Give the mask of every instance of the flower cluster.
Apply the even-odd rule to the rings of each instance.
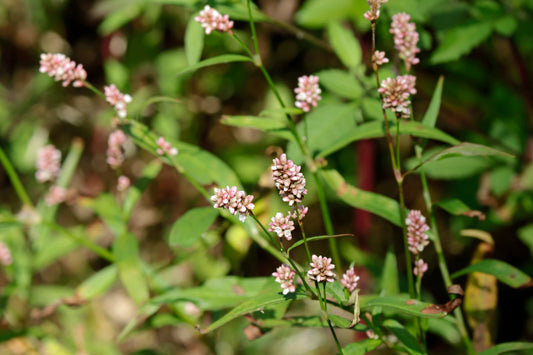
[[[285,216],[281,213],[278,212],[275,216],[271,218],[271,222],[269,224],[269,231],[275,232],[280,238],[284,237],[288,240],[292,240],[292,236],[291,232],[295,229],[294,223],[291,219],[291,214]]]
[[[224,33],[228,33],[232,34],[232,29],[234,24],[233,21],[229,21],[229,15],[221,15],[217,10],[210,7],[211,6],[206,5],[202,11],[200,11],[199,15],[194,18],[195,21],[199,22],[204,29],[206,34],[210,34],[214,30]]]
[[[419,255],[429,243],[427,232],[430,227],[426,224],[426,220],[419,210],[411,210],[406,219],[408,242],[409,251],[415,255],[415,266],[413,270],[414,275],[417,276],[422,277],[429,267]]]
[[[319,86],[319,76],[309,75],[311,76],[302,76],[298,78],[298,87],[293,90],[296,94],[296,99],[295,106],[301,109],[305,112],[309,112],[311,109],[311,107],[317,107],[317,102],[321,100],[321,90]]]
[[[395,48],[399,51],[399,57],[404,60],[407,71],[410,71],[412,65],[419,63],[419,59],[415,57],[420,51],[420,49],[416,47],[419,40],[419,35],[416,29],[415,23],[409,21],[411,17],[407,14],[402,12],[393,16],[390,31],[394,37]]]
[[[228,209],[231,214],[235,215],[239,214],[239,221],[244,222],[249,214],[251,214],[255,206],[252,202],[254,197],[251,195],[246,195],[244,191],[238,191],[236,186],[231,187],[227,186],[228,187],[222,189],[214,188],[214,195],[210,197],[214,204],[214,208],[223,208]]]
[[[159,155],[163,155],[166,153],[172,156],[174,156],[178,154],[178,152],[177,148],[173,147],[172,147],[171,143],[167,142],[163,137],[159,137],[155,144],[160,147],[156,150]]]
[[[294,278],[297,273],[287,265],[283,264],[275,270],[277,271],[271,274],[274,276],[276,282],[280,283],[283,290],[283,294],[285,295],[289,293],[295,292],[296,287],[294,283]]]
[[[10,250],[8,246],[2,242],[0,240],[0,264],[6,266],[11,264],[12,262],[12,255]]]
[[[354,291],[357,287],[360,277],[355,274],[355,271],[353,267],[349,269],[343,274],[341,281],[340,279],[340,281],[341,285],[347,289],[350,293]]]
[[[65,188],[58,186],[51,186],[48,193],[45,198],[45,201],[48,206],[51,206],[59,204],[65,201],[67,197],[67,191]]]
[[[104,87],[104,92],[106,100],[110,105],[112,105],[120,118],[125,118],[127,115],[126,105],[132,101],[131,95],[121,93],[114,84],[112,84]]]
[[[278,158],[273,159],[273,164],[271,165],[272,177],[275,184],[283,201],[288,203],[291,206],[302,201],[303,197],[307,192],[305,187],[306,183],[306,179],[301,172],[301,166],[294,164],[292,160],[288,160],[286,154],[283,154]]]
[[[293,207],[293,211],[290,212],[290,217],[293,219],[297,219],[300,221],[302,221],[308,211],[308,207],[307,207],[303,205],[298,205],[296,211]]]
[[[46,73],[57,81],[63,81],[62,85],[66,87],[72,82],[74,87],[79,87],[83,86],[87,76],[86,72],[81,64],[77,64],[69,58],[64,55],[59,53],[55,54],[47,53],[43,53],[40,57],[40,66],[39,71],[42,73]]]
[[[372,22],[374,22],[378,19],[380,14],[380,10],[379,10],[382,4],[386,3],[389,0],[367,0],[368,3],[371,8],[369,11],[365,12],[364,17],[368,20]]]
[[[408,215],[406,219],[407,230],[409,250],[415,255],[423,251],[425,247],[429,244],[428,235],[425,233],[429,230],[429,226],[426,223],[426,218],[422,215],[420,211],[416,210],[411,210]]]
[[[389,62],[389,59],[384,55],[386,55],[385,52],[376,50],[372,56],[372,63],[377,66],[379,66]]]
[[[120,176],[119,176],[117,184],[117,190],[120,191],[125,191],[131,184],[130,179],[126,176],[122,175]]]
[[[331,263],[331,258],[320,256],[312,255],[312,261],[310,264],[311,268],[307,274],[310,280],[318,282],[333,282],[336,276],[336,274],[332,271],[335,267],[335,265]]]
[[[46,145],[38,150],[37,155],[36,165],[37,171],[35,175],[38,182],[42,183],[48,181],[54,181],[58,176],[60,172],[61,168],[60,162],[61,158],[61,152],[52,145]]]
[[[127,138],[125,134],[120,130],[116,130],[111,133],[108,138],[107,157],[107,163],[113,168],[117,168],[122,164],[125,159],[123,151],[122,146],[125,142]]]
[[[410,115],[410,110],[409,106],[411,102],[409,99],[410,95],[416,94],[415,84],[416,82],[416,77],[411,75],[402,75],[394,79],[390,77],[382,81],[381,86],[378,90],[379,93],[383,95],[383,109],[390,109],[398,116],[402,118],[408,118]]]

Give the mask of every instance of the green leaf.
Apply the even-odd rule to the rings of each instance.
[[[352,234],[339,234],[335,235],[325,235],[317,236],[306,238],[307,243],[309,243],[315,241],[333,238],[344,237],[354,237],[354,235]],[[291,250],[303,244],[305,244],[304,240],[298,240],[287,249],[287,253],[289,254]]]
[[[198,63],[201,57],[203,49],[205,33],[200,23],[195,20],[193,15],[191,16],[187,25],[185,34],[184,43],[185,51],[189,66],[190,65],[194,65]]]
[[[337,69],[326,69],[328,70],[323,70],[317,73],[320,79],[320,85],[339,96],[353,100],[361,98],[361,97],[364,92],[363,88],[353,75],[345,71]]]
[[[415,337],[401,324],[397,320],[393,319],[388,319],[383,322],[383,326],[385,326],[390,332],[396,336],[401,343],[405,346],[404,350],[410,354],[418,355],[419,354],[425,354],[422,350]]]
[[[93,199],[87,197],[80,199],[80,204],[93,210],[105,223],[115,235],[121,235],[127,228],[126,223],[121,210],[117,204],[114,197],[108,193],[104,193]]]
[[[342,137],[320,151],[317,157],[325,157],[337,151],[351,143],[358,140],[364,139],[386,137],[386,131],[384,122],[380,121],[371,121],[360,125],[355,128],[349,127],[347,131]],[[450,144],[459,144],[460,141],[436,128],[426,126],[419,122],[409,121],[402,121],[400,124],[400,134],[404,135],[406,134],[439,141]],[[395,131],[396,122],[389,121],[390,130]],[[337,125],[337,131],[339,126]],[[346,125],[340,125],[343,127]]]
[[[529,224],[525,226],[520,228],[517,233],[518,233],[518,237],[530,250],[531,255],[533,255],[533,224]]]
[[[176,74],[178,76],[188,72],[195,71],[202,68],[219,64],[225,64],[233,62],[253,62],[252,59],[246,56],[237,54],[225,54],[227,55],[222,55],[204,60],[192,65],[188,67]]]
[[[452,276],[454,279],[460,276],[474,272],[479,272],[489,274],[495,276],[500,281],[514,288],[530,287],[533,286],[533,282],[532,278],[513,266],[499,260],[491,259],[486,259],[455,272]]]
[[[409,299],[407,295],[401,295],[397,296],[378,297],[374,296],[360,296],[361,311],[368,311],[375,307],[380,307],[395,312],[407,314],[418,317],[425,318],[440,318],[448,315],[444,312],[437,313],[431,312],[426,313],[422,311],[424,308],[432,306],[432,304],[419,301],[413,299]]]
[[[462,156],[466,157],[475,156],[497,156],[514,157],[513,155],[506,152],[489,147],[484,145],[466,142],[464,142],[449,148],[445,149],[429,158],[425,160],[422,164],[429,162],[442,160],[444,159]]]
[[[485,215],[481,211],[473,210],[462,201],[456,198],[450,198],[434,203],[434,205],[439,207],[451,214],[457,216],[462,215],[470,217],[476,217],[481,220],[485,218]]]
[[[488,38],[492,30],[490,23],[486,22],[482,22],[478,23],[473,23],[465,25],[452,27],[452,29],[444,33],[440,44],[434,52],[430,59],[431,64],[439,64],[455,60],[468,53],[475,47]]]
[[[188,211],[182,216],[177,221],[173,226],[170,233],[169,242],[170,245],[179,245],[185,247],[191,247],[200,239],[202,235],[212,224],[218,215],[218,211],[210,206],[208,207],[204,207],[192,209]]]
[[[331,169],[321,171],[321,174],[330,187],[335,190],[338,197],[350,206],[365,210],[382,217],[392,223],[398,226],[401,226],[400,207],[398,202],[388,197],[375,193],[362,190],[348,184],[345,181],[338,171]]]
[[[306,299],[309,297],[305,294],[299,293],[291,293],[287,295],[284,295],[280,292],[274,294],[260,295],[243,303],[236,307],[203,330],[202,333],[207,333],[216,329],[234,319],[246,314],[263,309],[263,308],[281,303],[289,303],[295,300]]]
[[[354,69],[361,65],[362,55],[360,44],[351,31],[342,26],[339,22],[330,22],[327,27],[327,30],[330,42],[335,52],[343,64],[348,68],[353,70]]]
[[[263,132],[270,133],[292,141],[294,138],[287,126],[285,118],[250,116],[236,116],[224,115],[221,119],[221,123],[231,126],[253,128]]]
[[[113,244],[113,253],[115,257],[119,272],[119,276],[128,293],[137,304],[141,304],[149,299],[149,291],[145,276],[142,271],[139,259],[139,247],[137,239],[133,234],[126,232],[116,238]]]
[[[423,116],[422,123],[426,126],[431,127],[435,127],[435,126],[440,109],[444,77],[440,76],[438,81],[431,100],[428,108],[425,113],[424,118]]]
[[[343,353],[346,355],[364,355],[380,346],[382,344],[382,340],[378,339],[372,339],[368,338],[357,342],[353,342],[343,348]]]
[[[515,353],[522,350],[533,350],[533,342],[507,342],[509,343],[504,343],[493,346],[493,347],[479,353],[477,355],[495,355],[507,353],[511,352]]]
[[[81,283],[77,288],[76,292],[81,298],[86,300],[90,300],[97,296],[104,294],[115,282],[117,278],[118,272],[118,268],[114,265],[110,265],[92,275]]]
[[[143,170],[140,177],[136,180],[134,184],[128,189],[128,193],[124,201],[123,206],[123,212],[124,218],[129,219],[135,205],[141,196],[144,191],[148,186],[153,179],[158,175],[162,167],[162,163],[158,160],[154,160],[147,165]]]
[[[349,0],[330,0],[326,1],[322,0],[309,0],[304,2],[302,7],[300,8],[295,17],[297,23],[302,26],[310,28],[316,28],[323,27],[331,21],[347,18],[350,14],[354,12],[356,6],[355,1]]]
[[[394,295],[399,294],[400,289],[399,287],[399,283],[398,266],[396,256],[393,250],[390,247],[386,255],[383,270],[381,282],[381,289],[384,295]]]
[[[123,6],[119,11],[115,11],[109,14],[101,23],[98,28],[99,32],[103,35],[108,35],[117,30],[129,22],[141,15],[143,8],[140,3],[132,3],[128,6]]]
[[[114,83],[118,89],[124,92],[128,86],[129,81],[129,72],[126,66],[120,62],[115,59],[107,59],[104,63],[104,70],[107,83]]]

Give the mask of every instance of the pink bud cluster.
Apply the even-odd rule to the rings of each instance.
[[[104,87],[104,94],[107,102],[112,105],[120,118],[125,118],[127,115],[126,105],[132,101],[131,95],[121,93],[115,85],[113,84]]]
[[[312,255],[312,261],[310,264],[311,268],[307,274],[310,280],[318,282],[333,282],[336,276],[336,274],[332,271],[335,267],[335,265],[331,263],[331,258],[324,257],[322,256]]]
[[[178,149],[174,147],[167,141],[162,137],[159,137],[156,143],[159,148],[157,149],[157,153],[160,155],[164,155],[165,153],[171,156],[174,156],[178,154]]]
[[[10,250],[8,246],[2,242],[0,240],[0,264],[6,266],[11,264],[12,262],[12,255]]]
[[[402,75],[394,79],[390,77],[382,81],[381,86],[378,90],[379,93],[383,95],[383,109],[390,109],[398,116],[396,117],[406,118],[410,117],[410,110],[409,106],[411,103],[409,95],[416,94],[415,84],[416,82],[416,77],[411,75]]]
[[[38,182],[42,183],[48,181],[54,181],[58,176],[60,172],[61,168],[60,162],[61,158],[61,152],[52,145],[46,145],[38,150],[37,155],[36,165],[37,171],[35,175]]]
[[[235,215],[239,215],[239,219],[242,223],[246,220],[247,216],[251,214],[255,206],[252,202],[254,197],[251,195],[246,195],[244,191],[238,191],[236,186],[231,187],[227,186],[228,187],[222,189],[214,188],[214,194],[211,199],[214,203],[214,208],[223,208],[228,209],[231,214]]]
[[[126,176],[122,175],[120,176],[119,177],[117,183],[117,190],[120,191],[125,191],[131,184],[130,179]]]
[[[368,11],[364,13],[364,17],[368,20],[372,22],[374,22],[379,18],[380,14],[380,9],[381,5],[387,2],[389,0],[367,0],[368,3],[371,9]]]
[[[302,202],[303,196],[308,193],[305,187],[306,183],[306,180],[304,176],[301,172],[301,166],[294,164],[292,160],[288,160],[286,154],[283,154],[278,158],[273,159],[273,164],[271,165],[272,177],[276,187],[278,190],[282,200],[292,206],[296,203]]]
[[[317,106],[317,102],[321,100],[321,90],[319,86],[319,77],[314,75],[306,76],[305,75],[298,78],[298,87],[293,90],[296,94],[296,99],[295,106],[301,109],[305,112],[309,112],[311,108]]]
[[[408,242],[408,248],[415,257],[415,266],[413,270],[414,275],[421,278],[428,268],[428,266],[419,255],[429,243],[427,232],[430,228],[426,223],[426,218],[417,210],[411,210],[406,219]]]
[[[119,130],[115,130],[109,135],[108,139],[107,158],[107,162],[112,168],[116,168],[122,165],[125,159],[122,146],[126,141],[127,138],[123,131]]]
[[[294,285],[294,280],[296,273],[295,271],[291,269],[288,265],[283,264],[275,270],[277,271],[271,274],[276,278],[275,281],[281,284],[281,288],[283,289],[283,294],[285,295],[289,293],[295,292],[296,288],[295,283]]]
[[[355,270],[352,266],[352,268],[348,269],[343,275],[341,280],[340,281],[341,285],[347,289],[350,293],[354,291],[357,287],[360,277],[355,274]]]
[[[389,59],[384,55],[386,55],[385,52],[376,50],[373,55],[372,57],[372,61],[376,66],[380,66],[384,64],[389,62]]]
[[[275,216],[271,218],[271,222],[269,224],[269,231],[274,232],[281,238],[285,237],[287,240],[291,240],[292,236],[291,232],[295,229],[294,223],[291,219],[291,214],[285,216],[281,213],[278,212]]]
[[[199,15],[194,18],[195,21],[199,22],[204,29],[206,34],[210,34],[214,30],[224,33],[228,33],[232,34],[232,30],[234,23],[229,20],[229,15],[221,15],[217,10],[210,7],[211,6],[206,5],[202,11],[200,11]]]
[[[45,198],[45,201],[48,206],[53,206],[61,203],[65,201],[67,197],[67,191],[65,188],[58,186],[51,186],[48,193]]]
[[[420,49],[416,47],[419,40],[419,35],[416,29],[416,24],[410,21],[410,16],[403,12],[393,16],[390,31],[394,37],[395,48],[399,51],[399,56],[405,63],[407,71],[409,72],[412,65],[419,63],[419,59],[415,57],[420,51]]]
[[[40,66],[39,71],[42,73],[46,73],[57,81],[63,81],[62,85],[66,87],[72,82],[74,87],[82,87],[88,75],[81,64],[77,64],[63,54],[42,53],[40,57]]]
[[[428,269],[428,265],[422,258],[418,258],[415,262],[415,266],[413,269],[413,274],[416,276],[422,277]]]

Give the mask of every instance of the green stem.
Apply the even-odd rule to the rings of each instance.
[[[87,81],[83,81],[84,85],[83,86],[87,88],[104,100],[106,100],[106,98],[104,94],[94,86],[90,83]]]
[[[327,300],[326,287],[326,282],[322,283],[323,287],[324,299],[323,305],[324,305],[323,309],[327,318],[327,322],[331,333],[333,337],[339,352],[339,354],[344,355],[343,350],[337,337],[330,319],[329,316],[327,309],[327,303],[326,298]],[[317,284],[317,290],[320,292]]]
[[[258,219],[256,215],[252,212],[251,211],[251,216],[256,222],[260,227],[264,233],[267,237],[267,240],[271,241],[280,251],[283,251],[283,249],[281,245],[273,238],[270,232],[268,232],[268,231]]]
[[[13,166],[1,147],[0,148],[0,161],[6,172],[19,198],[23,204],[28,206],[33,207],[33,205],[31,200],[23,185],[18,176]]]
[[[307,240],[303,224],[299,217],[298,212],[297,212],[298,224],[299,224],[302,235],[302,237],[306,251],[308,259],[308,263],[312,263],[312,259],[311,254],[309,249]],[[297,211],[297,207],[296,210]]]

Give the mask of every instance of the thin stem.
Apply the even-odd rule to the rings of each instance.
[[[271,241],[279,250],[283,252],[283,248],[282,247],[272,236],[270,232],[268,232],[268,231],[258,219],[256,215],[252,212],[251,211],[251,216],[256,222],[260,227],[264,233],[267,237],[267,239]]]
[[[83,86],[87,88],[104,100],[106,100],[106,98],[104,94],[89,82],[88,81],[84,81],[83,84]]]
[[[324,299],[323,305],[324,303],[324,307],[323,309],[326,315],[328,325],[336,344],[339,352],[339,354],[344,354],[343,350],[337,337],[330,319],[329,316],[327,309],[327,304],[326,300],[327,296],[326,291],[326,283],[322,283],[323,287]],[[317,288],[318,290],[318,285]]]
[[[32,202],[21,181],[18,176],[13,166],[1,147],[0,148],[0,161],[6,172],[19,198],[23,204],[28,206],[33,207]]]
[[[312,261],[312,259],[311,254],[309,249],[307,240],[303,224],[299,217],[298,210],[297,212],[298,224],[299,224],[302,235],[302,237],[306,251],[308,259],[308,262],[311,263]]]

